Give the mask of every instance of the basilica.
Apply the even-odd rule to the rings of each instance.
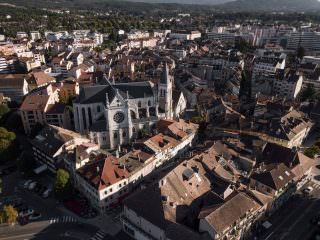
[[[171,119],[178,116],[186,107],[186,102],[181,92],[177,98],[177,102],[173,104],[173,78],[170,74],[168,66],[164,65],[159,83],[155,84],[149,81],[141,82],[119,83],[115,83],[108,81],[103,85],[87,86],[80,89],[80,93],[78,99],[73,104],[75,127],[76,131],[82,134],[88,134],[92,142],[93,142],[104,148],[113,149],[120,145],[129,144],[133,139],[137,138],[140,130],[145,129],[150,132],[159,119]],[[177,114],[174,108],[179,109]]]

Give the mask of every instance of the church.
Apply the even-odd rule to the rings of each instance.
[[[97,143],[101,148],[114,149],[121,145],[129,144],[133,139],[137,138],[140,130],[143,129],[150,131],[159,119],[172,119],[176,116],[173,105],[173,77],[170,75],[168,66],[164,65],[159,83],[157,84],[148,81],[142,82],[118,83],[114,83],[107,81],[107,84],[103,85],[87,86],[80,89],[80,93],[78,99],[73,103],[74,113],[75,130],[82,134],[88,134],[92,142]],[[186,102],[180,100],[184,98],[181,92],[177,108],[180,112],[186,108]]]

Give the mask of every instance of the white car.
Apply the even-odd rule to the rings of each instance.
[[[314,190],[313,187],[309,186],[303,190],[304,193],[308,195]]]
[[[30,186],[29,185],[32,181],[33,180],[28,180],[24,183],[23,188],[26,189]]]
[[[36,220],[40,218],[41,218],[42,215],[39,213],[33,213],[33,214],[29,216],[29,220]]]
[[[34,181],[30,183],[28,187],[29,190],[33,190],[35,187],[37,183],[38,182]]]
[[[27,210],[20,213],[19,214],[20,217],[26,217],[31,215],[34,214],[34,210],[32,209],[27,209]]]

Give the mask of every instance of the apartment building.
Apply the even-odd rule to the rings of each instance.
[[[50,95],[30,95],[25,98],[22,104],[19,109],[20,114],[25,132],[26,134],[30,134],[32,129],[38,124],[45,125],[43,124],[48,124],[62,127],[67,129],[71,129],[70,114],[68,109],[65,104],[58,103],[55,93]]]
[[[1,93],[6,97],[11,99],[11,101],[21,102],[21,101],[25,95],[29,92],[28,83],[27,78],[28,80],[28,75],[24,74],[1,74],[0,77],[0,93]]]
[[[84,138],[80,135],[76,133],[66,129],[51,125],[45,125],[44,127],[34,139],[30,140],[32,146],[32,150],[33,156],[42,169],[47,169],[54,173],[60,168],[64,167],[64,162],[63,153],[68,150],[74,148],[78,145],[89,142],[89,140]]]
[[[303,31],[299,32],[295,32],[291,33],[291,34],[288,41],[287,48],[290,49],[295,50],[299,48],[299,47],[303,47],[305,49],[309,52],[316,52],[314,53],[320,52],[320,32],[310,31]]]
[[[285,56],[276,57],[270,56],[265,56],[261,57],[258,57],[254,60],[252,73],[251,84],[251,97],[254,97],[258,93],[269,95],[271,94],[273,85],[273,80],[277,71],[277,70],[282,69],[282,71],[285,67]]]
[[[298,95],[302,89],[303,81],[303,76],[298,74],[296,71],[289,69],[281,69],[276,72],[276,76],[273,83],[273,94],[284,98],[293,100],[297,98]]]

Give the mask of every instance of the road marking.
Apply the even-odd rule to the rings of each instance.
[[[89,239],[92,240],[101,240],[105,237],[106,233],[104,231],[100,230],[94,235],[94,236]]]
[[[267,240],[273,235],[274,231],[270,233],[265,239],[266,240]]]

